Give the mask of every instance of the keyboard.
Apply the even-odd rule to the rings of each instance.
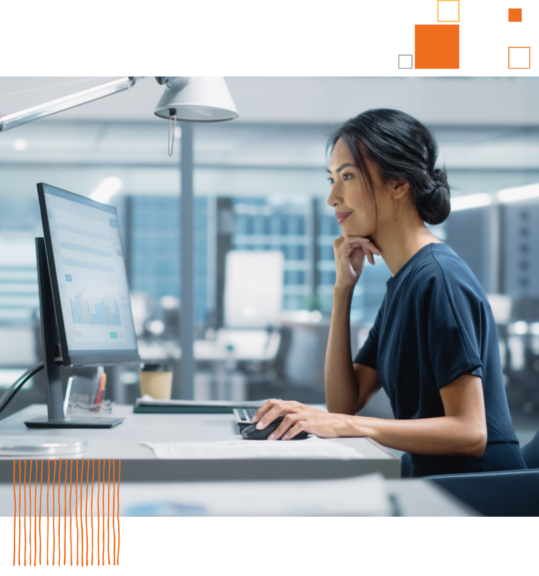
[[[242,430],[252,424],[252,418],[259,408],[234,408],[233,410],[237,425],[241,434]]]

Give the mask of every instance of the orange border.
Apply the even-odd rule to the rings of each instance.
[[[539,68],[539,51],[537,47],[537,26],[530,24],[509,25],[505,24],[1,24],[0,29],[0,54],[257,54],[415,54],[415,70],[506,70],[531,70]]]
[[[437,0],[437,22],[460,22],[460,0]],[[439,19],[439,5],[441,1],[457,1],[458,3],[458,20],[451,20],[449,21],[445,20],[443,21]]]

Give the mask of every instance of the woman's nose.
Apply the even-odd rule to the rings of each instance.
[[[337,206],[340,202],[339,203],[339,198],[337,190],[337,186],[335,185],[332,190],[328,198],[327,203],[332,208]]]

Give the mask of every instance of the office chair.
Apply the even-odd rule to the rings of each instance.
[[[532,441],[522,448],[522,453],[529,470],[523,470],[428,476],[423,479],[434,482],[485,516],[539,516],[539,451],[539,430]]]

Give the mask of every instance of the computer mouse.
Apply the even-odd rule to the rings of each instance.
[[[267,440],[270,434],[279,426],[282,421],[284,417],[281,416],[277,418],[263,429],[261,430],[257,429],[255,424],[250,425],[243,430],[241,434],[244,439],[253,440]],[[289,440],[303,440],[308,438],[308,433],[303,431]]]

